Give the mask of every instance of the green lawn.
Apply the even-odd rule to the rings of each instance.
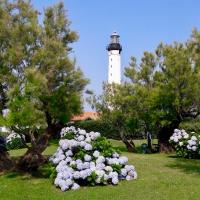
[[[136,168],[138,173],[138,180],[132,181],[126,181],[120,182],[118,186],[111,186],[85,187],[75,191],[68,191],[63,193],[58,189],[53,186],[49,179],[41,178],[34,178],[27,176],[21,176],[17,174],[8,174],[0,177],[0,200],[62,200],[102,200],[106,199],[111,200],[200,200],[200,160],[194,160],[176,159],[173,155],[155,154],[136,154],[125,152],[122,154],[129,157],[129,163],[133,164]],[[45,152],[45,154],[50,154],[54,152],[57,146],[52,144]],[[12,156],[18,156],[25,150],[19,150],[17,151],[11,151]],[[116,145],[122,148],[123,145],[119,142],[111,141]]]

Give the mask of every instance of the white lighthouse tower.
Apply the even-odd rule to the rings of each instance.
[[[108,70],[108,83],[110,84],[115,83],[120,84],[121,82],[121,56],[120,54],[122,50],[122,48],[119,42],[119,38],[120,36],[115,32],[109,37],[111,37],[111,41],[107,48],[108,52],[109,61]]]

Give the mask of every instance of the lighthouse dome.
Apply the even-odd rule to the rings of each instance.
[[[110,37],[111,39],[110,43],[107,47],[108,52],[109,51],[114,50],[119,50],[120,53],[122,51],[122,47],[119,42],[119,38],[120,36],[116,33],[118,32],[114,32]]]

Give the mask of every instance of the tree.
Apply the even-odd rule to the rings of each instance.
[[[147,123],[147,127],[149,126],[157,132],[160,149],[160,151],[168,152],[172,150],[168,141],[174,129],[177,128],[182,121],[187,118],[195,118],[199,115],[200,91],[199,85],[200,81],[199,60],[194,52],[197,51],[197,46],[199,39],[197,43],[197,31],[195,35],[196,40],[194,40],[194,32],[192,37],[187,44],[177,43],[170,45],[159,44],[155,54],[144,54],[146,58],[143,57],[141,61],[140,67],[137,72],[131,65],[127,70],[126,73],[131,79],[136,88],[141,87],[141,92],[137,98],[142,96],[143,102],[139,110],[142,114],[141,118]],[[132,74],[136,77],[133,80]],[[195,49],[194,46],[194,41],[196,41],[195,44]]]
[[[30,2],[19,0],[13,3],[6,1],[1,4],[1,8],[7,17],[1,18],[1,22],[5,22],[5,18],[8,20],[6,24],[12,23],[11,30],[7,27],[2,27],[1,30],[5,30],[9,32],[9,39],[8,44],[2,44],[1,56],[2,58],[2,65],[5,71],[4,76],[1,76],[0,83],[6,86],[2,94],[5,95],[5,107],[9,109],[9,113],[6,118],[6,124],[10,126],[15,132],[20,133],[25,132],[31,137],[31,145],[25,154],[19,160],[17,164],[18,168],[28,171],[33,169],[37,169],[39,165],[46,160],[41,154],[47,147],[49,139],[60,131],[65,124],[69,121],[72,115],[81,112],[82,93],[88,80],[83,77],[83,73],[69,57],[71,50],[70,43],[77,41],[77,34],[70,30],[70,22],[67,17],[64,6],[61,2],[53,7],[46,8],[43,25],[38,24],[38,12],[31,6]]]
[[[139,130],[142,132],[152,132],[157,134],[160,152],[168,152],[173,150],[169,143],[169,139],[172,134],[174,129],[179,127],[179,124],[186,119],[194,119],[198,117],[200,112],[200,58],[199,54],[200,50],[200,33],[196,30],[194,30],[190,39],[185,43],[178,43],[176,42],[170,45],[161,44],[156,48],[155,53],[145,52],[139,65],[134,57],[131,57],[130,65],[125,69],[125,76],[130,79],[120,85],[113,86],[109,89],[104,89],[103,95],[96,101],[98,106],[96,106],[102,114],[106,120],[111,120],[110,123],[113,123],[117,128],[117,124],[123,132],[123,135],[129,135],[131,134],[130,130],[126,129],[128,122],[132,123],[135,128],[132,132]],[[121,137],[128,149],[130,145]]]
[[[130,96],[130,93],[133,92],[133,91],[130,85],[123,86],[116,84],[105,84],[103,88],[103,93],[102,95],[98,97],[94,96],[90,99],[90,102],[96,109],[101,114],[100,116],[102,121],[106,124],[107,124],[113,129],[117,130],[121,139],[124,143],[129,151],[134,152],[136,151],[135,146],[133,141],[129,124],[135,120],[137,120],[136,117],[134,119],[134,110],[132,110],[132,106],[134,106],[134,99],[129,99],[135,96]],[[133,129],[136,128],[134,125]]]

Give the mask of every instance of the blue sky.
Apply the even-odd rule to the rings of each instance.
[[[78,41],[73,45],[74,49],[74,56],[76,57],[78,65],[81,67],[86,77],[90,79],[90,84],[88,85],[88,89],[92,89],[96,94],[101,94],[102,82],[107,80],[107,71],[108,59],[106,50],[106,46],[109,42],[110,35],[113,31],[117,31],[121,35],[120,40],[123,48],[122,55],[122,68],[128,65],[131,56],[135,56],[139,60],[145,50],[149,51],[153,51],[160,42],[171,43],[174,41],[186,41],[189,37],[194,26],[200,29],[200,0],[84,0],[63,0],[64,3],[68,11],[68,15],[72,23],[71,28],[77,31],[80,37]],[[61,1],[57,0],[32,0],[33,5],[41,12],[46,7]],[[89,106],[85,104],[85,110],[90,110]]]

